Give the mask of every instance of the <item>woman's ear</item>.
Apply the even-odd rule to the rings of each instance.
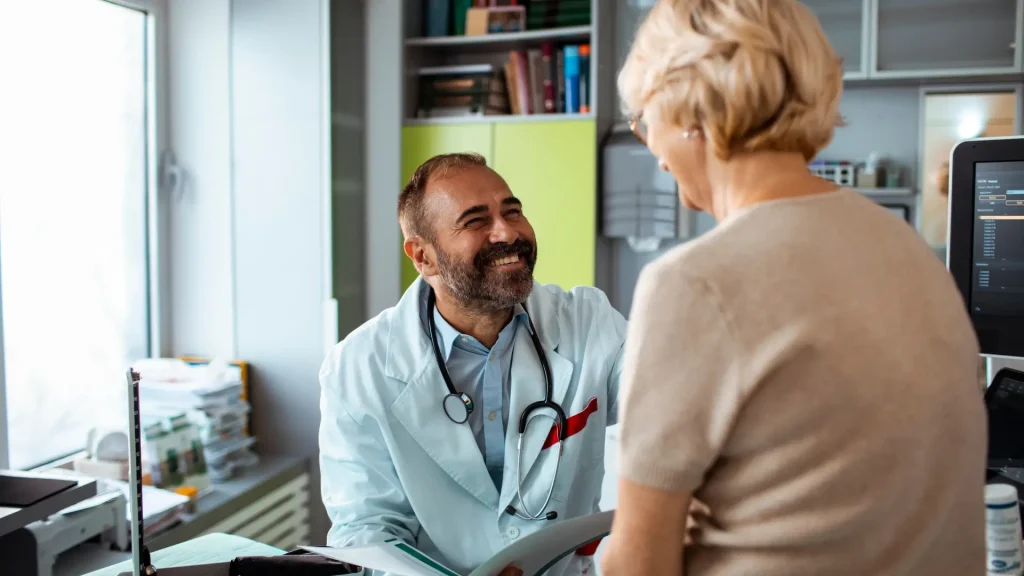
[[[420,274],[426,278],[437,275],[439,271],[436,264],[436,256],[432,246],[421,237],[412,237],[405,240],[403,248],[405,253],[412,261],[415,267]]]

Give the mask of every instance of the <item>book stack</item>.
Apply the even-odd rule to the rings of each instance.
[[[505,79],[501,71],[488,64],[423,68],[419,70],[419,105],[416,116],[423,118],[432,118],[458,116],[475,116],[509,114],[509,104]]]
[[[526,30],[539,30],[566,27],[591,25],[592,0],[423,0],[424,28],[424,36],[431,37],[466,34],[466,22],[467,14],[471,8],[505,8],[517,6],[525,6]],[[516,31],[503,26],[501,32]]]
[[[527,29],[532,30],[591,25],[591,0],[524,0],[526,4]]]
[[[191,477],[190,470],[201,469],[211,482],[220,482],[231,478],[242,468],[258,464],[258,457],[251,451],[256,439],[249,435],[247,425],[250,406],[243,398],[244,389],[241,366],[216,360],[203,364],[189,363],[176,359],[153,359],[138,363],[134,366],[140,374],[140,411],[143,422],[143,443],[154,485],[172,488],[179,485],[192,485],[202,490],[203,486]]]
[[[545,43],[539,48],[511,51],[505,66],[505,73],[511,114],[590,113],[590,44],[556,46],[552,43]]]

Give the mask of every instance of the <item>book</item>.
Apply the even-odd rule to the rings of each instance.
[[[540,49],[532,48],[527,51],[528,70],[529,76],[530,107],[533,113],[537,114],[545,112],[544,81],[544,65],[542,53]]]
[[[582,113],[590,113],[590,108],[590,44],[582,44],[579,48],[579,111]]]
[[[496,576],[508,566],[514,566],[522,570],[524,576],[537,576],[544,573],[560,560],[576,552],[579,548],[598,541],[610,533],[614,511],[605,511],[586,516],[557,522],[525,537],[500,551],[471,572],[468,576]],[[304,546],[303,550],[368,569],[384,571],[399,576],[460,576],[458,573],[401,540],[393,539],[380,544],[339,548]]]
[[[422,68],[418,72],[419,86],[417,116],[423,118],[509,114],[510,109],[504,71],[487,64]]]
[[[549,42],[544,42],[541,47],[543,64],[543,83],[544,111],[547,113],[554,113],[557,111],[556,102],[556,87],[554,82],[557,72],[556,63],[553,57],[554,51],[553,45]]]
[[[426,0],[424,14],[425,18],[424,25],[424,35],[428,37],[442,37],[450,35],[451,16],[449,11],[452,7],[452,0]]]
[[[564,93],[565,107],[564,111],[567,113],[580,113],[580,108],[579,77],[580,67],[579,45],[568,45],[563,47],[564,59],[564,77],[565,89]]]

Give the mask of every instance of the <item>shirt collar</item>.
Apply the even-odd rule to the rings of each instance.
[[[434,307],[433,314],[439,340],[445,362],[447,362],[450,356],[453,347],[459,338],[466,338],[476,342],[476,339],[471,336],[460,333],[445,320],[436,307]],[[514,309],[514,314],[508,325],[501,331],[510,330],[514,332],[520,321],[526,322],[527,312],[521,304],[517,304]],[[509,337],[507,345],[512,341]]]

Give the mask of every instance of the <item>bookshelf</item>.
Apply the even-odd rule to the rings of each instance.
[[[491,123],[495,124],[514,123],[538,123],[568,121],[576,120],[583,121],[596,119],[593,113],[577,113],[571,114],[559,113],[551,114],[519,114],[445,117],[437,118],[409,118],[404,121],[404,126]]]
[[[431,96],[421,94],[421,77],[443,79],[466,78],[473,74],[485,79],[488,72],[507,86],[493,88],[491,98],[479,94],[487,89],[475,84],[478,95],[468,107],[476,114],[481,106],[495,105],[483,118],[494,119],[507,115],[552,116],[594,114],[596,101],[593,94],[597,71],[595,37],[598,0],[514,0],[523,11],[522,30],[471,35],[456,35],[455,14],[459,6],[488,3],[505,4],[509,2],[444,0],[404,0],[404,69],[403,118],[406,125],[436,122],[447,125],[461,112],[454,109],[435,111],[456,101],[467,101],[462,91],[458,100],[446,97],[445,88],[435,88],[447,83],[422,80],[423,84],[431,86]],[[574,64],[565,64],[569,58],[579,63],[579,76],[585,83],[573,82],[573,86],[582,86],[579,106],[568,106],[563,87],[567,82],[566,70],[575,68]],[[431,23],[432,11],[440,4],[449,10],[449,25],[442,30],[436,22]],[[460,117],[472,122],[487,121],[468,111]],[[554,85],[552,94],[539,86],[544,79]],[[545,27],[531,28],[539,22]],[[507,89],[510,77],[513,90]],[[574,56],[564,49],[569,46]],[[558,25],[564,22],[577,25]]]
[[[476,36],[448,36],[407,38],[405,42],[406,47],[460,47],[478,45],[488,45],[502,48],[519,46],[523,44],[548,40],[559,41],[587,41],[592,33],[592,25],[585,26],[573,26],[515,32],[494,33]]]
[[[456,36],[454,22],[441,34],[436,21],[428,36],[427,9],[445,1],[452,12],[460,0],[402,0],[401,76],[402,126],[401,177],[403,184],[419,164],[435,154],[467,151],[480,152],[507,181],[515,194],[529,201],[526,211],[545,255],[534,273],[540,283],[555,283],[566,289],[579,285],[598,285],[602,246],[596,232],[599,164],[603,136],[609,132],[615,116],[614,85],[617,68],[614,49],[616,0],[516,0],[528,10],[541,8],[547,16],[559,10],[559,5],[576,10],[570,18],[554,18],[565,25],[531,28],[538,18],[527,19],[525,30]],[[530,66],[529,52],[546,54],[565,84],[565,46],[589,46],[588,58],[580,67],[580,75],[587,78],[585,107],[567,111],[563,94],[554,94],[564,105],[552,107],[543,102],[552,100],[550,92],[539,94],[540,106],[532,106],[537,96],[528,86],[531,113],[512,113],[512,97],[505,86],[506,107],[502,113],[474,114],[453,109],[434,115],[432,104],[440,100],[450,107],[450,100],[436,99],[440,85],[432,80],[422,83],[436,98],[421,103],[420,74],[425,68],[427,75],[460,67],[505,78],[512,51],[524,55],[517,71]],[[403,254],[400,277],[402,291],[418,276]],[[559,52],[563,55],[561,73],[556,65]],[[473,89],[486,94],[487,90],[474,83]],[[547,68],[549,82],[558,78]],[[589,15],[579,13],[580,5],[589,10]],[[526,72],[527,83],[534,76]]]

